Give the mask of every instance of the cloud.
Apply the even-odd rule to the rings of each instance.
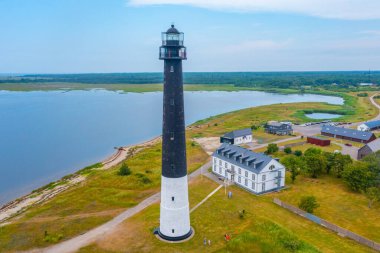
[[[380,0],[129,0],[128,4],[132,6],[157,5],[184,5],[210,9],[214,10],[225,11],[254,12],[270,12],[293,13],[307,15],[324,18],[356,20],[380,19]]]
[[[361,34],[370,35],[376,36],[380,36],[380,30],[368,30],[360,32]]]

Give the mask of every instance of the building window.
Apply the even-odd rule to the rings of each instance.
[[[225,168],[228,168],[228,165],[226,161],[225,164]]]
[[[174,106],[174,99],[170,99],[170,105]]]
[[[262,181],[265,181],[266,179],[266,175],[262,175]]]
[[[241,177],[239,175],[238,179],[238,183],[241,183]]]
[[[262,183],[262,191],[265,191],[265,183]]]
[[[256,183],[252,182],[252,189],[255,189],[255,184]]]
[[[249,172],[245,171],[245,177],[248,177],[248,173]]]
[[[281,171],[278,171],[278,177],[281,178],[282,176],[282,175]]]
[[[216,172],[216,165],[214,165],[214,172]]]
[[[252,180],[255,180],[255,174],[252,174]]]
[[[225,176],[227,179],[227,170],[225,170]]]
[[[241,173],[241,169],[239,167],[238,172],[240,175]]]
[[[222,166],[222,162],[223,161],[219,160],[219,165]]]
[[[274,164],[273,166],[272,164],[269,168],[270,170],[274,170],[275,168]]]
[[[245,186],[248,186],[248,179],[245,179]]]
[[[174,195],[172,198],[172,201],[174,201]]]
[[[232,164],[231,166],[231,170],[234,171],[235,168]]]
[[[222,170],[220,166],[219,169],[219,174],[222,174]]]
[[[170,68],[170,72],[174,72],[174,67],[172,65]]]
[[[218,162],[217,161],[216,157],[215,159],[214,157],[214,163]]]

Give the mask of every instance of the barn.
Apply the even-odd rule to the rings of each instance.
[[[311,136],[307,137],[307,143],[308,143],[320,146],[329,146],[331,143],[332,142],[328,139],[327,139],[320,137],[314,136]]]
[[[373,133],[351,129],[339,127],[323,125],[321,130],[321,134],[325,136],[333,137],[334,138],[363,143],[368,143],[376,139],[376,137]]]

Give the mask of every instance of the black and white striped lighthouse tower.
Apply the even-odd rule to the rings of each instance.
[[[161,194],[160,215],[160,226],[157,234],[165,240],[174,241],[178,241],[183,240],[191,236],[192,232],[190,225],[189,205],[188,196],[188,184],[186,158],[185,123],[184,116],[183,81],[182,66],[182,60],[186,60],[186,49],[183,44],[184,36],[173,25],[167,31],[162,33],[162,46],[160,47],[159,58],[164,61],[164,82],[163,105],[162,160]]]

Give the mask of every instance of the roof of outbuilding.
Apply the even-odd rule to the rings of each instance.
[[[328,133],[336,135],[344,136],[357,139],[368,141],[373,135],[373,133],[369,132],[367,132],[351,129],[325,125],[323,126],[322,127],[321,132]]]
[[[252,132],[250,128],[246,128],[246,129],[235,130],[227,133],[223,135],[223,137],[230,138],[236,138],[248,135],[252,135]]]
[[[380,120],[376,120],[376,121],[365,122],[364,125],[368,126],[370,128],[375,128],[380,126]]]
[[[380,149],[380,139],[377,139],[373,141],[368,143],[367,146],[374,152],[379,151]]]
[[[230,163],[255,173],[259,173],[265,168],[267,164],[275,159],[262,153],[256,153],[250,150],[241,147],[226,143],[223,143],[213,154],[213,156],[229,162]]]

